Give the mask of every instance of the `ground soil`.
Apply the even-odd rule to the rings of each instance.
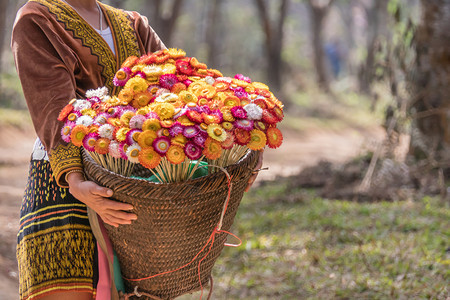
[[[0,128],[0,183],[0,299],[18,299],[18,274],[15,257],[16,234],[19,222],[19,211],[21,200],[27,177],[29,157],[35,138],[33,129]],[[364,149],[373,148],[383,137],[383,132],[381,128],[370,128],[365,130],[347,129],[338,131],[318,129],[312,129],[302,133],[289,130],[283,130],[284,136],[284,143],[278,150],[269,149],[265,151],[264,160],[264,167],[268,167],[269,171],[262,171],[259,176],[256,185],[262,180],[275,180],[277,176],[288,176],[297,173],[307,166],[313,165],[322,160],[327,160],[331,162],[342,162],[361,153]]]

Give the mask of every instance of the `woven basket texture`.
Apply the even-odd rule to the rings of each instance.
[[[139,279],[177,269],[189,263],[204,247],[218,223],[228,191],[227,176],[220,170],[210,175],[187,181],[167,184],[159,184],[137,179],[128,178],[114,173],[98,165],[85,151],[83,157],[85,172],[89,179],[114,191],[113,199],[132,204],[138,219],[130,225],[122,225],[117,228],[106,225],[107,231],[118,257],[127,292],[132,292],[137,285],[139,290],[164,299],[171,299],[200,289],[198,270],[198,262],[208,252],[209,244],[194,262],[178,271],[140,281],[130,281],[126,279]],[[250,151],[237,163],[225,168],[232,177],[232,189],[229,205],[223,220],[222,229],[228,231],[232,224],[246,186],[258,159],[258,152]],[[215,236],[216,239],[208,256],[201,262],[200,277],[203,286],[207,285],[213,265],[223,249],[228,234],[220,233]],[[134,174],[141,177],[148,177],[152,175],[150,171],[136,166]]]

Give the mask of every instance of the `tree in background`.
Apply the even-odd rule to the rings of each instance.
[[[5,46],[5,42],[6,28],[8,28],[6,25],[6,14],[8,7],[8,0],[4,0],[0,1],[0,74],[2,70],[2,59],[3,53]]]
[[[376,54],[382,27],[387,27],[383,21],[386,17],[388,0],[373,0],[371,7],[365,8],[367,17],[367,38],[366,55],[365,59],[361,65],[359,71],[359,88],[362,93],[367,94],[371,92],[370,88],[375,76],[375,56]]]
[[[221,6],[224,1],[222,0],[208,0],[208,10],[206,31],[205,35],[206,35],[205,39],[208,47],[208,53],[207,57],[208,57],[207,65],[213,68],[218,68],[218,50],[220,41],[217,32],[220,27],[221,21],[221,16],[220,12],[221,10]]]
[[[171,42],[177,20],[180,15],[181,9],[185,0],[172,0],[171,5],[169,10],[165,9],[164,5],[162,0],[145,0],[141,9],[143,14],[149,17],[151,21],[152,26],[164,42],[167,47],[171,47]],[[167,0],[163,2],[167,4]]]
[[[432,168],[450,171],[450,48],[450,0],[421,0],[422,18],[417,30],[414,41],[415,49],[414,71],[408,79],[411,89],[410,109],[413,119],[413,131],[410,148],[410,154],[417,160],[426,159]],[[444,172],[440,171],[442,177]]]
[[[412,175],[416,180],[417,185],[426,193],[435,193],[440,191],[442,198],[446,196],[447,190],[445,179],[450,177],[450,98],[450,40],[450,0],[420,0],[421,16],[416,19],[412,18],[411,6],[402,6],[400,0],[390,0],[388,7],[395,21],[393,28],[394,35],[387,47],[386,60],[383,64],[387,67],[387,73],[392,93],[397,103],[389,108],[387,119],[395,121],[388,123],[395,125],[390,127],[409,133],[410,139],[408,161]]]
[[[312,45],[314,53],[314,65],[316,70],[317,82],[320,88],[321,88],[325,91],[330,91],[329,83],[327,75],[325,60],[323,32],[323,29],[326,17],[332,5],[335,0],[307,0],[311,16],[310,18],[311,22],[311,33]]]
[[[281,55],[283,46],[284,32],[284,28],[288,7],[289,0],[280,0],[279,3],[278,15],[275,21],[272,23],[269,12],[268,5],[265,0],[254,0],[259,14],[259,18],[265,35],[265,47],[267,58],[267,75],[271,88],[275,91],[281,91],[282,73],[282,59]]]

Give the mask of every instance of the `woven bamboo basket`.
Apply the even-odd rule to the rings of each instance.
[[[136,289],[163,299],[172,299],[180,295],[196,291],[208,284],[212,268],[223,248],[227,237],[225,233],[218,233],[209,252],[210,244],[198,255],[207,242],[220,220],[229,189],[227,177],[224,172],[218,171],[209,175],[184,182],[161,184],[126,177],[113,173],[97,164],[87,153],[83,153],[85,173],[89,179],[114,191],[113,199],[133,205],[138,218],[130,225],[115,227],[106,225],[109,237],[118,256],[127,292],[132,292]],[[232,186],[229,204],[223,219],[222,229],[228,231],[231,226],[249,179],[258,159],[258,152],[250,151],[235,164],[225,168],[231,177]],[[147,177],[152,175],[148,169],[136,167],[134,172],[136,176]],[[145,278],[165,272],[169,272],[149,279],[137,281],[129,280]],[[206,258],[202,260],[199,268],[199,262],[207,254]],[[189,264],[197,254],[198,256],[193,262]],[[174,272],[170,272],[181,267],[186,266]]]

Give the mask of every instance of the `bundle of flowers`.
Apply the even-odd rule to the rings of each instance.
[[[248,149],[260,150],[267,146],[274,149],[281,145],[283,137],[276,124],[283,119],[283,105],[270,91],[268,86],[240,74],[230,77],[224,77],[219,70],[210,69],[194,57],[187,57],[183,50],[171,48],[139,57],[129,57],[114,76],[114,84],[119,91],[117,95],[110,96],[106,87],[86,91],[86,99],[74,99],[61,111],[58,120],[65,122],[61,132],[63,140],[78,146],[83,146],[100,164],[117,173],[128,176],[134,164],[139,164],[153,171],[161,182],[170,182],[187,179],[193,168],[189,166],[191,161],[199,161],[205,158],[211,163],[223,167],[236,162]]]

